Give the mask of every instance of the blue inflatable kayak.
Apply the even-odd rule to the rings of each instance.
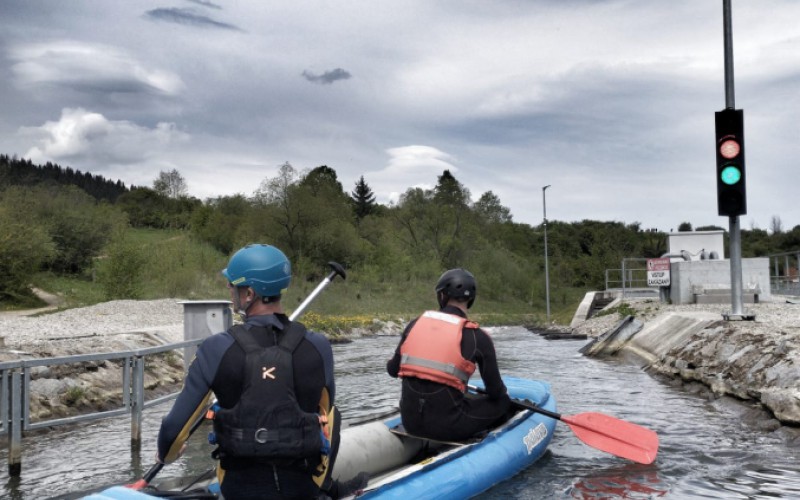
[[[370,479],[367,487],[358,498],[369,499],[458,499],[472,497],[513,476],[535,462],[545,453],[553,435],[556,420],[529,410],[522,410],[506,423],[481,438],[465,443],[449,443],[418,438],[404,432],[398,415],[344,428],[341,433],[340,447],[332,475],[336,479],[345,481],[364,471],[369,473]],[[556,412],[556,404],[547,382],[504,377],[511,398],[529,401],[546,410]],[[145,491],[138,491],[118,486],[84,497],[88,500],[142,500],[156,498]],[[154,481],[159,492],[170,491],[169,481]],[[213,482],[204,486],[206,492],[218,493],[218,485]]]

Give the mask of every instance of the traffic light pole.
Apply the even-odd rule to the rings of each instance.
[[[743,310],[742,283],[741,240],[740,220],[738,215],[729,217],[729,249],[731,284],[731,312],[727,314],[723,313],[723,318],[727,320],[752,320],[756,317],[751,314],[745,314]],[[723,0],[724,46],[725,94],[726,108],[735,110],[733,58],[731,0]]]

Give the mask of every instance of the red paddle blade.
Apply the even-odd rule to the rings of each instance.
[[[143,479],[141,479],[133,483],[125,485],[125,487],[136,490],[140,490],[147,486],[148,483]]]
[[[589,412],[571,416],[562,416],[561,421],[567,424],[579,439],[588,445],[605,452],[643,464],[651,464],[655,459],[658,451],[659,439],[655,432],[646,428],[600,413]]]

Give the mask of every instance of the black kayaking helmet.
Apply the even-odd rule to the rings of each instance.
[[[469,271],[459,268],[449,270],[442,274],[437,283],[435,289],[437,297],[440,307],[444,307],[447,303],[449,298],[457,298],[468,299],[467,304],[468,309],[472,306],[475,300],[477,290],[475,277]]]

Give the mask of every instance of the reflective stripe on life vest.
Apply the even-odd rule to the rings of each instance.
[[[458,316],[434,311],[428,311],[419,317],[400,348],[401,357],[399,377],[415,377],[441,383],[463,391],[468,380],[475,370],[475,364],[463,358],[461,352],[462,330],[467,320]]]

